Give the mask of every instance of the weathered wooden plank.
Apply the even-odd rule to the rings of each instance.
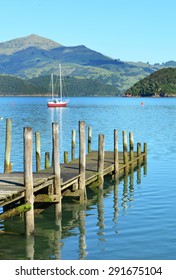
[[[75,184],[78,184],[78,181],[80,177],[80,175],[79,175],[75,177],[74,177],[66,182],[62,184],[61,188],[62,190],[62,191],[71,186]]]
[[[6,196],[6,198],[4,198],[4,199],[0,201],[0,205],[1,207],[4,206],[11,204],[9,203],[13,203],[17,201],[18,201],[24,197],[24,192],[20,193],[17,193],[12,196]]]
[[[0,215],[0,220],[3,220],[11,217],[16,216],[20,214],[24,213],[30,210],[31,210],[31,205],[30,203],[26,203],[26,204],[21,205],[15,208],[9,210],[1,214]]]
[[[58,195],[52,195],[42,194],[38,194],[35,198],[35,202],[40,202],[44,203],[42,202],[48,203],[59,202],[60,200],[60,196]]]
[[[11,202],[16,201],[24,196],[24,190],[25,192],[24,183],[24,174],[21,172],[14,172],[7,174],[0,174],[0,205],[5,205]],[[61,164],[61,179],[62,177],[61,186],[61,192],[64,192],[67,188],[76,186],[80,177],[79,170],[79,160],[75,159],[67,164]],[[34,188],[33,190],[34,194],[39,191],[45,188],[48,188],[53,185],[53,179],[56,177],[53,173],[53,167],[33,173],[33,184]],[[97,167],[98,161],[98,151],[92,151],[86,155],[85,181],[86,186],[90,184],[98,179]],[[104,160],[104,168],[103,175],[114,172],[114,152],[105,151]],[[140,158],[143,162],[146,157],[145,152],[133,152],[133,165],[136,166]],[[123,152],[118,152],[119,168],[119,174],[121,175],[125,166],[123,156]],[[128,152],[128,164],[131,166],[132,162],[130,158],[130,154]]]

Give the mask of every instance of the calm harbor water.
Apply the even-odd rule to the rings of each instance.
[[[98,193],[93,189],[89,188],[87,205],[81,207],[77,202],[64,200],[61,227],[57,227],[54,217],[54,210],[52,206],[41,214],[35,216],[35,237],[32,243],[28,242],[24,235],[24,224],[21,218],[17,217],[9,221],[0,222],[0,231],[6,231],[6,234],[0,234],[0,259],[26,259],[30,258],[39,259],[88,259],[176,259],[176,221],[175,217],[176,209],[176,123],[176,98],[170,98],[102,98],[98,97],[90,98],[71,98],[68,108],[58,109],[47,108],[46,98],[0,97],[0,117],[4,117],[0,121],[0,172],[3,172],[5,128],[5,118],[12,118],[13,124],[12,152],[11,159],[15,171],[23,171],[23,127],[30,126],[34,131],[41,131],[41,141],[42,165],[43,165],[45,151],[51,152],[51,125],[53,121],[58,122],[60,127],[60,140],[61,160],[63,160],[63,151],[70,151],[71,143],[71,129],[78,131],[78,120],[84,120],[87,127],[92,125],[93,137],[92,149],[97,149],[98,134],[102,132],[105,136],[105,150],[113,150],[113,129],[119,129],[119,149],[122,150],[122,130],[133,131],[135,143],[139,142],[148,144],[148,152],[147,175],[143,168],[117,184],[111,177],[106,177],[104,185],[104,194]],[[140,103],[144,101],[144,107]]]

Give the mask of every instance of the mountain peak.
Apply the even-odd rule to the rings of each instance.
[[[5,54],[7,55],[15,53],[15,52],[23,50],[30,47],[34,47],[46,50],[50,50],[50,49],[59,47],[62,45],[54,41],[34,34],[31,34],[31,35],[24,37],[19,38],[4,42],[0,43],[0,54]]]

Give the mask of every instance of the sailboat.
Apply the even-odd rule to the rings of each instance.
[[[65,100],[63,99],[62,88],[62,81],[61,64],[59,64],[59,96],[57,97],[54,96],[54,92],[53,79],[53,74],[51,74],[51,81],[52,89],[51,93],[52,97],[51,95],[51,100],[49,100],[47,104],[49,108],[50,107],[66,107],[69,101],[70,100]]]

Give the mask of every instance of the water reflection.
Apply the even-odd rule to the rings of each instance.
[[[34,236],[29,236],[31,237],[27,237],[26,240],[26,259],[29,260],[33,260],[34,258],[34,252],[35,254],[34,247],[35,241]]]
[[[0,259],[58,259],[81,259],[79,260],[89,259],[90,251],[92,244],[88,237],[91,230],[91,235],[93,236],[94,244],[97,244],[97,249],[101,256],[101,252],[105,250],[108,240],[108,235],[111,234],[117,235],[119,233],[118,229],[119,217],[127,214],[130,209],[133,205],[135,198],[134,192],[136,191],[136,187],[141,183],[142,169],[145,176],[147,168],[145,164],[140,170],[131,170],[130,174],[126,173],[124,177],[119,180],[116,178],[109,177],[105,178],[104,187],[103,191],[93,187],[88,188],[88,200],[86,205],[81,205],[75,200],[70,201],[68,198],[63,201],[63,212],[62,219],[54,217],[54,206],[49,207],[48,209],[35,216],[35,236],[26,238],[24,234],[23,222],[20,217],[16,217],[11,221],[6,220],[3,224],[3,229],[6,234],[1,234],[0,253]],[[111,205],[107,210],[107,199],[112,196]],[[94,227],[90,224],[95,218],[96,216],[97,222]],[[6,244],[8,244],[8,251]]]
[[[98,222],[97,224],[98,228],[98,232],[99,240],[104,241],[105,241],[104,236],[104,226],[105,228],[104,221],[104,191],[100,189],[98,192],[97,199],[97,206]]]
[[[114,201],[113,207],[114,211],[113,220],[114,223],[117,223],[118,217],[119,206],[118,205],[118,192],[119,184],[119,180],[117,177],[114,182],[114,196],[113,203]]]
[[[123,208],[124,212],[128,206],[127,204],[128,202],[128,175],[126,172],[124,178],[123,191],[122,204],[121,204]]]
[[[79,223],[80,236],[79,237],[79,259],[82,260],[86,259],[87,254],[86,249],[87,248],[86,241],[86,221],[85,223],[86,211],[84,210],[80,210],[78,215]]]
[[[134,178],[134,174],[135,172],[133,168],[131,168],[129,176],[126,172],[122,182],[123,180],[123,193],[121,206],[123,207],[124,214],[126,212],[127,208],[128,208],[132,207],[134,199]],[[147,174],[147,160],[144,165],[140,165],[142,164],[139,162],[136,170],[137,178],[137,186],[139,187],[141,183],[142,171],[144,176],[148,175]]]

